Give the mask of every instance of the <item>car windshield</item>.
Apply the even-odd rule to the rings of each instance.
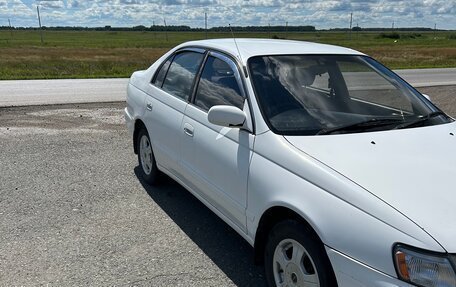
[[[406,128],[447,123],[453,121],[401,79],[389,70],[369,57],[354,55],[277,55],[275,56],[260,56],[249,59],[249,67],[255,91],[264,117],[273,132],[284,135],[312,135],[333,134],[375,131],[399,128]]]

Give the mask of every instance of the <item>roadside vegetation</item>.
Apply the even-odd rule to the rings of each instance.
[[[18,30],[12,31],[2,30],[0,34],[0,79],[90,78],[111,77],[129,77],[133,71],[146,68],[169,49],[185,41],[203,39],[207,36],[204,31],[198,32],[112,31],[43,31],[43,45],[40,38],[40,31],[26,30]],[[236,37],[293,39],[339,45],[359,50],[375,58],[392,69],[421,68],[456,67],[456,32],[422,32],[418,31],[408,32],[365,32],[361,31],[343,32],[318,31],[312,32],[293,32],[236,32]],[[208,32],[208,38],[231,38],[231,32]]]

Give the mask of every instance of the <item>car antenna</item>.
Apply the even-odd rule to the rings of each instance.
[[[241,66],[242,64],[244,74],[246,78],[248,77],[247,70],[243,63],[242,57],[238,46],[237,43],[235,35],[231,26],[231,24],[229,24],[229,28],[237,50],[239,59],[241,62]]]

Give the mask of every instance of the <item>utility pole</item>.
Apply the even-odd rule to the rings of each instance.
[[[359,36],[359,31],[360,29],[358,21],[356,24],[357,29],[356,33],[356,37],[358,40]]]
[[[168,41],[168,37],[167,28],[166,19],[164,18],[165,33],[166,41]]]
[[[288,39],[288,20],[286,23],[286,30],[285,39]]]
[[[156,39],[156,33],[155,22],[153,19],[153,29],[154,39]]]
[[[13,31],[10,19],[8,19],[9,27],[11,36],[11,40],[13,37]]]
[[[42,29],[41,22],[40,14],[39,5],[37,5],[37,11],[39,23],[40,35],[41,40],[41,44],[43,44],[44,43],[43,38],[43,33]]]
[[[208,39],[208,35],[207,24],[207,12],[205,12],[205,35],[206,39]]]
[[[435,22],[434,29],[434,39],[436,39],[436,24]]]
[[[392,24],[392,28],[391,33],[395,32],[394,31],[394,24],[395,24],[393,20]]]
[[[353,13],[351,13],[350,16],[350,20],[349,33],[349,37],[351,41],[352,38],[352,25],[353,17]]]

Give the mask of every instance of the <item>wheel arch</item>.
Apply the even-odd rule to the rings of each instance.
[[[141,119],[137,119],[135,122],[134,130],[133,135],[133,141],[134,153],[137,154],[138,154],[137,143],[137,139],[139,131],[144,128],[145,129],[147,129],[144,123]]]
[[[291,208],[283,205],[277,205],[269,208],[263,213],[259,221],[258,226],[256,230],[254,244],[254,258],[255,264],[262,264],[264,261],[263,255],[266,244],[266,240],[269,233],[274,226],[280,222],[287,220],[294,220],[302,224],[304,228],[304,232],[316,240],[322,243],[321,238],[309,222],[301,215],[297,212]]]

